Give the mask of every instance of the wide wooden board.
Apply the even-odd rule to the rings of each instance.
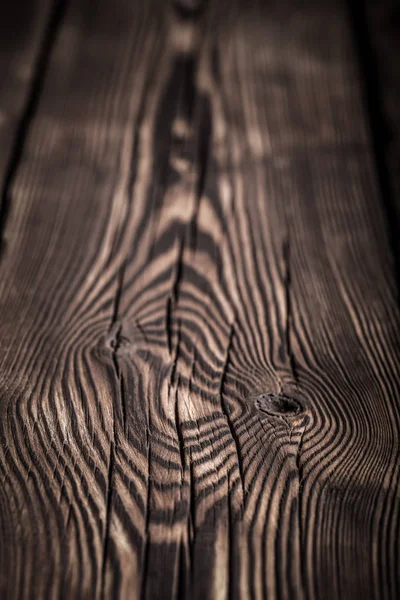
[[[71,0],[58,21],[35,112],[27,130],[11,183],[0,268],[0,474],[0,585],[3,598],[198,598],[227,599],[304,598],[397,598],[400,592],[399,401],[399,320],[394,262],[362,95],[362,79],[346,8],[339,2],[191,2]]]

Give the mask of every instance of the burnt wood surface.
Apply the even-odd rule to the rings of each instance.
[[[388,118],[399,135],[394,77],[384,72],[392,48],[376,18],[380,3],[350,5],[338,0],[298,2],[291,0],[145,0],[39,0],[0,7],[0,237],[0,598],[214,599],[395,599],[400,597],[400,416],[397,212],[396,151],[383,145],[378,124]],[[372,76],[363,51],[366,40],[374,57]],[[373,76],[383,85],[377,113]]]

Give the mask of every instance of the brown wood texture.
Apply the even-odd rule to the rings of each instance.
[[[396,599],[400,594],[400,448],[399,321],[396,264],[363,95],[363,75],[347,7],[339,1],[192,1],[72,0],[36,11],[23,44],[4,44],[0,65],[14,83],[13,59],[29,64],[30,79],[18,84],[10,112],[8,92],[0,88],[0,110],[9,132],[1,143],[3,180],[0,279],[0,598],[242,599],[305,598]]]

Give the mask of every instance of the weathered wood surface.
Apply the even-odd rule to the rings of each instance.
[[[52,38],[45,34],[48,59],[39,61],[38,103],[20,134],[20,149],[8,186],[8,209],[2,222],[2,252],[0,266],[0,586],[2,598],[397,598],[400,593],[399,321],[395,267],[362,96],[361,75],[346,7],[339,2],[245,1],[188,3],[71,0],[66,7],[56,4]]]

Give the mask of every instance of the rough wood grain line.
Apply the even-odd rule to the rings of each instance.
[[[14,180],[5,232],[9,244],[0,264],[1,339],[0,354],[0,486],[1,593],[4,598],[252,598],[397,598],[400,591],[398,566],[400,546],[399,447],[400,414],[398,316],[395,280],[361,96],[360,77],[345,6],[339,2],[309,2],[306,9],[289,0],[266,3],[256,0],[161,2],[71,0],[52,54],[39,103]]]

